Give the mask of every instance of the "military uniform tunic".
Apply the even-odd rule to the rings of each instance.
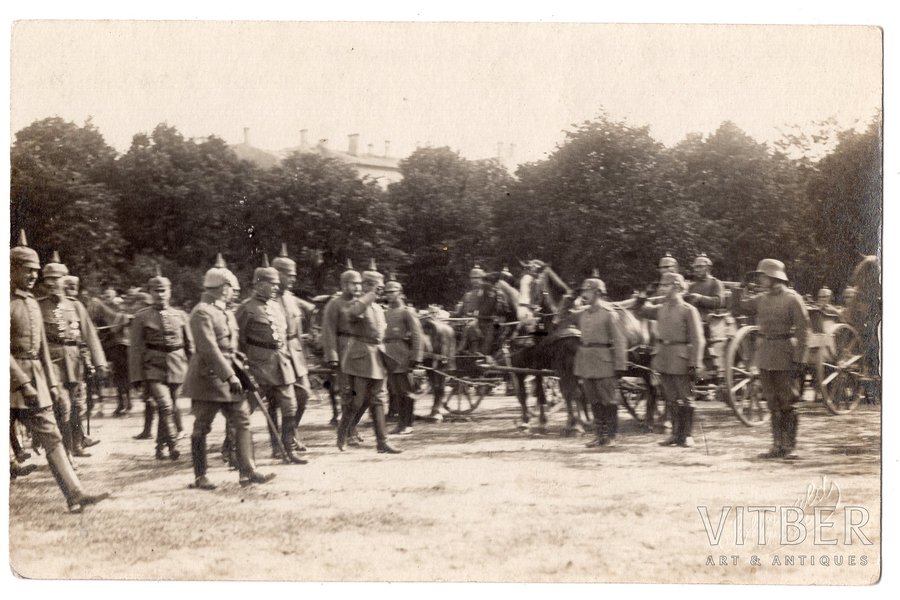
[[[703,351],[705,345],[701,322],[697,308],[679,299],[674,301],[664,301],[660,305],[644,306],[637,312],[641,317],[657,321],[657,337],[651,367],[658,373],[677,375],[687,375],[689,367],[702,368]]]
[[[625,337],[619,324],[617,315],[612,307],[605,302],[598,306],[591,306],[578,314],[578,322],[581,333],[581,344],[576,353],[574,368],[574,375],[580,379],[585,398],[591,405],[607,407],[617,406],[615,371],[625,371],[627,364],[627,349]]]
[[[231,362],[238,345],[238,335],[237,324],[227,310],[226,303],[221,300],[215,300],[205,292],[200,301],[192,310],[189,319],[191,334],[197,351],[191,356],[183,387],[183,393],[194,400],[228,403],[242,402],[243,398],[239,396],[232,396],[227,380],[235,374]]]
[[[706,323],[710,313],[724,306],[725,302],[724,288],[719,280],[711,276],[707,276],[704,280],[696,280],[689,285],[688,293],[700,296],[692,304],[698,309],[702,322]]]
[[[386,353],[397,362],[397,366],[393,369],[391,373],[405,373],[409,370],[410,362],[421,362],[423,354],[423,337],[422,328],[418,318],[414,311],[404,304],[397,307],[389,307],[385,314],[386,323],[385,344]]]
[[[160,309],[156,307],[147,307],[136,314],[130,325],[129,378],[132,383],[144,381],[158,381],[169,384],[180,384],[184,382],[188,366],[188,356],[194,350],[187,314],[179,309],[171,307]]]
[[[83,382],[86,368],[85,357],[82,353],[82,348],[86,348],[94,368],[107,367],[107,362],[94,325],[86,309],[79,301],[66,297],[48,296],[39,300],[52,360],[57,367],[61,383],[75,385]]]

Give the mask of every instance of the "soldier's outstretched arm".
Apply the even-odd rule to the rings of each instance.
[[[345,309],[351,318],[361,318],[369,307],[377,300],[377,294],[373,291],[366,293],[355,299]]]

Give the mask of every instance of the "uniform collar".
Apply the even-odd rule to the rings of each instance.
[[[13,294],[20,296],[18,297],[27,298],[34,298],[34,295],[32,293],[25,290],[20,289],[16,288],[15,290],[14,288]]]

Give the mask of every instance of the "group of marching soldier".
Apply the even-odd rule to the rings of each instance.
[[[303,341],[303,314],[310,306],[291,292],[298,274],[283,245],[281,255],[253,271],[252,296],[238,303],[240,283],[221,258],[203,276],[203,294],[189,314],[170,305],[171,282],[158,272],[146,283],[150,303],[134,314],[128,326],[127,380],[143,392],[148,409],[140,438],[151,437],[150,423],[157,414],[156,458],[178,460],[180,423],[175,399],[190,397],[194,419],[190,440],[195,489],[215,489],[208,477],[207,436],[218,412],[226,417],[226,447],[241,484],[267,483],[275,476],[256,469],[247,396],[266,399],[273,454],[292,464],[307,464],[297,431],[311,393]],[[104,500],[109,494],[86,494],[76,476],[74,458],[90,456],[85,450],[97,442],[86,435],[86,372],[94,369],[101,378],[109,374],[106,357],[87,309],[72,295],[72,278],[57,256],[41,268],[36,252],[28,247],[23,233],[11,256],[11,417],[28,427],[36,447],[41,447],[71,510]],[[405,305],[400,283],[385,280],[373,264],[361,273],[350,267],[340,277],[341,290],[324,307],[321,326],[323,365],[334,373],[342,407],[337,433],[337,448],[359,444],[358,422],[369,411],[379,453],[395,454],[401,451],[388,441],[385,412],[388,398],[397,399],[397,434],[411,434],[414,419],[410,372],[423,362],[423,333],[415,310]],[[703,254],[693,262],[695,278],[689,287],[672,256],[660,260],[657,298],[637,294],[632,308],[638,315],[657,322],[657,338],[652,364],[672,420],[672,434],[662,445],[691,446],[694,415],[692,384],[703,370],[707,315],[723,306],[723,285],[710,273],[712,262]],[[774,443],[766,458],[792,458],[798,430],[793,380],[801,368],[809,322],[802,298],[789,287],[783,263],[764,258],[756,271],[763,293],[738,299],[742,310],[755,315],[760,329],[759,365],[763,394],[771,408]],[[577,320],[581,335],[574,368],[596,423],[596,437],[588,447],[614,446],[618,425],[617,379],[625,374],[628,348],[603,280],[593,275],[580,285]],[[489,355],[491,327],[479,327],[477,307],[484,271],[477,267],[469,274],[473,284],[455,313],[472,319],[462,341]],[[523,305],[534,305],[534,281],[546,264],[536,260],[528,262],[515,299]],[[12,477],[26,475],[30,469],[19,465],[23,452],[11,434],[10,461]],[[36,300],[32,291],[41,273],[48,296]]]

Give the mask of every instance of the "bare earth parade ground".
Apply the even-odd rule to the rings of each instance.
[[[132,440],[142,423],[140,402],[126,418],[112,418],[112,399],[107,399],[104,418],[93,419],[92,436],[103,441],[76,464],[87,490],[112,490],[114,498],[79,514],[65,514],[65,503],[41,456],[30,460],[40,466],[34,474],[11,483],[10,512],[11,565],[22,577],[63,578],[361,581],[688,582],[872,583],[880,574],[880,407],[863,405],[848,416],[833,416],[811,399],[799,405],[800,427],[797,462],[757,460],[772,440],[768,426],[752,428],[740,424],[725,403],[698,402],[694,449],[659,447],[663,435],[642,433],[622,408],[618,445],[604,450],[585,449],[587,437],[561,438],[565,410],[554,411],[545,432],[520,433],[515,426],[519,408],[513,397],[493,395],[467,418],[440,423],[416,420],[414,435],[394,439],[405,451],[397,457],[377,454],[368,420],[362,423],[363,446],[341,453],[335,446],[329,405],[312,404],[300,429],[308,449],[309,466],[286,466],[271,458],[262,414],[252,415],[259,467],[278,474],[271,484],[243,488],[218,458],[225,422],[219,416],[210,437],[210,479],[220,486],[213,493],[193,490],[188,444],[179,462],[155,461],[152,441]],[[190,431],[189,402],[180,400],[186,431]],[[78,552],[48,553],[50,547],[77,548]],[[417,403],[420,414],[430,405],[430,397]]]

